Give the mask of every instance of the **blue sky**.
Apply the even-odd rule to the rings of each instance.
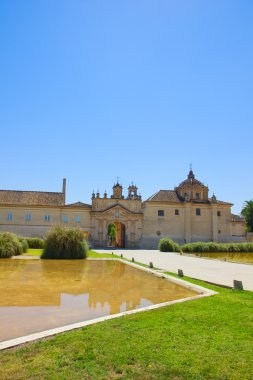
[[[253,199],[252,153],[253,131],[253,0],[120,0],[0,0],[0,67],[1,189],[60,191],[63,177],[67,177],[67,201],[71,203],[80,200],[89,204],[92,190],[111,193],[111,188],[118,175],[125,191],[132,180],[137,184],[144,200],[160,189],[172,189],[186,177],[191,163],[197,178],[209,186],[211,196],[214,191],[218,199],[234,203],[233,212],[239,213],[245,200]]]

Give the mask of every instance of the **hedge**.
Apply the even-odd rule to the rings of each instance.
[[[225,243],[203,242],[194,242],[196,243],[191,243],[185,244],[181,247],[182,251],[186,253],[192,253],[211,252],[219,252],[223,253],[232,252],[253,252],[253,243]]]

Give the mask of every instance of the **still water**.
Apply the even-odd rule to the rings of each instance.
[[[245,253],[227,252],[229,253],[221,252],[208,253],[204,252],[205,253],[200,252],[202,253],[196,253],[195,255],[202,257],[208,257],[208,258],[224,260],[233,262],[249,264],[253,264],[253,253]]]
[[[168,301],[196,295],[194,291],[180,286],[174,283],[117,261],[81,260],[24,260],[2,259],[0,263],[0,341],[6,340],[53,328],[147,306]]]

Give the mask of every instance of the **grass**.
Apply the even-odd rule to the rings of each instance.
[[[148,379],[199,380],[252,380],[253,376],[253,293],[245,291],[234,291],[211,285],[207,285],[202,282],[185,278],[191,282],[219,291],[218,295],[201,299],[104,322],[21,347],[0,353],[0,378],[4,380],[15,379],[19,380],[40,379],[56,380],[95,379],[135,379],[144,380]]]
[[[117,258],[120,257],[114,254],[100,254],[92,250],[91,249],[88,253],[88,257],[91,258]],[[28,249],[28,251],[22,255],[26,256],[41,256],[43,249]]]
[[[43,249],[31,249],[29,248],[26,253],[23,253],[22,256],[41,256],[41,255],[43,251]]]

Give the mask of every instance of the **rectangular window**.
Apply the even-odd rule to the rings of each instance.
[[[63,222],[66,223],[68,222],[68,216],[63,216]]]
[[[82,222],[81,221],[81,220],[80,216],[76,216],[75,218],[75,222],[78,223]]]
[[[47,213],[44,217],[44,221],[47,222],[51,221],[50,220],[50,215],[48,214]]]
[[[219,211],[217,211],[217,216],[220,217],[221,216],[221,212]]]
[[[201,209],[200,208],[196,208],[196,215],[199,216],[201,215]]]
[[[8,221],[12,221],[13,217],[12,213],[10,211],[7,215],[7,219]]]
[[[177,209],[175,209],[175,215],[179,215],[179,210]]]
[[[158,216],[164,216],[164,210],[158,210]]]
[[[200,193],[196,193],[196,199],[200,199]]]
[[[32,218],[31,214],[26,214],[25,217],[25,221],[31,221],[32,219]]]

